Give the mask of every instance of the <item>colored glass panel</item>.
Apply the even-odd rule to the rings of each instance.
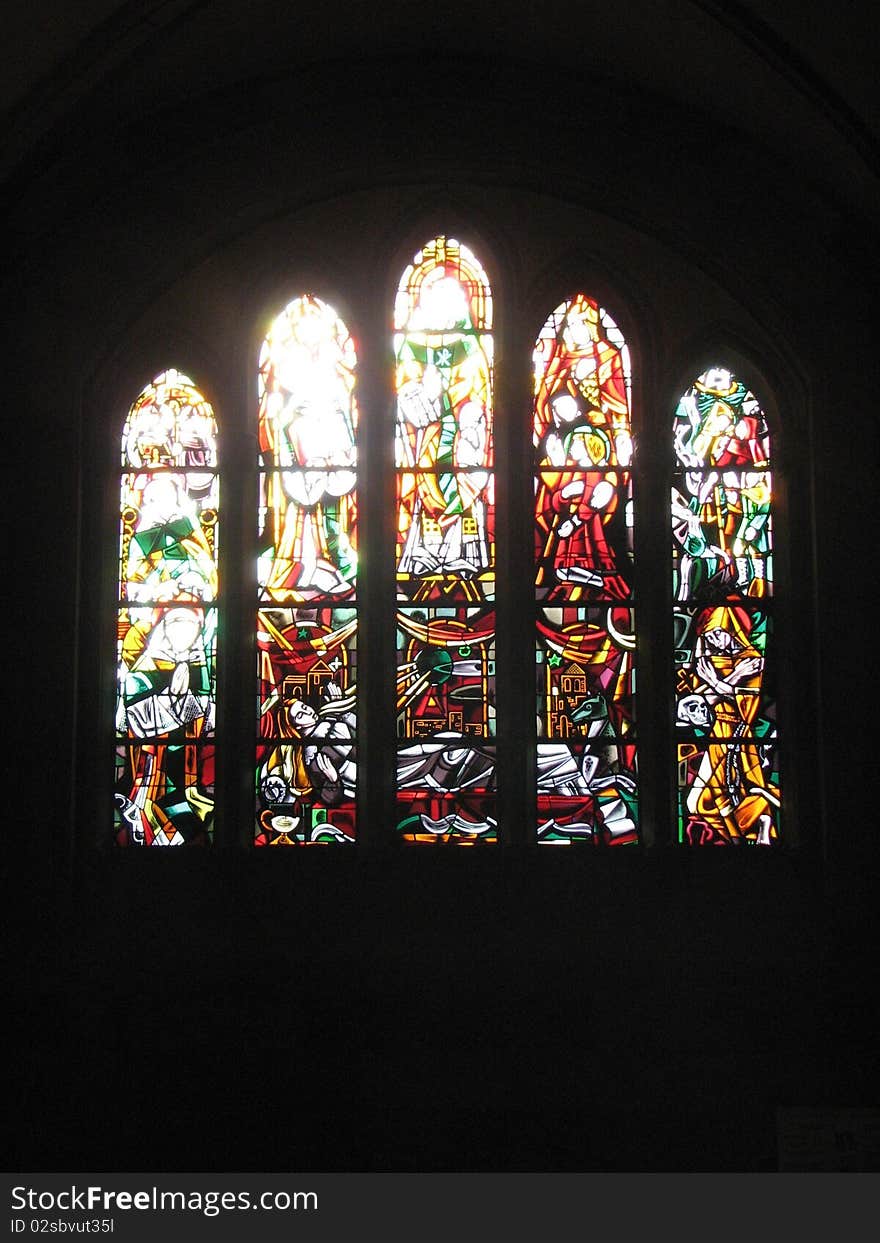
[[[486,739],[495,736],[495,618],[493,609],[437,607],[422,609],[406,609],[398,611],[397,650],[397,702],[399,738],[417,738],[448,734]]]
[[[314,600],[330,595],[336,598],[354,598],[357,569],[357,510],[354,471],[327,470],[323,472],[301,471],[263,473],[260,477],[261,551],[258,566],[261,600],[283,604]]]
[[[635,733],[635,622],[632,602],[632,454],[629,350],[613,318],[593,298],[580,294],[556,307],[543,326],[535,345],[533,431],[535,482],[536,679],[537,841],[542,844],[625,844],[639,839]]]
[[[256,846],[325,845],[354,844],[356,835],[356,802],[357,764],[354,744],[343,735],[346,727],[343,722],[336,731],[340,736],[324,743],[282,742],[260,744],[257,748],[257,824],[255,839]]]
[[[638,841],[638,811],[635,746],[609,740],[573,743],[539,742],[537,749],[537,783],[538,841],[542,844],[624,845]]]
[[[174,369],[168,369],[144,388],[127,415],[123,430],[121,465],[125,468],[151,471],[169,467],[178,471],[203,469],[210,474],[217,468],[217,426],[212,408],[190,379]]]
[[[123,475],[121,487],[120,583],[122,597],[133,602],[176,598],[214,600],[217,594],[217,574],[219,489],[217,477],[209,474],[181,474],[157,470]]]
[[[673,438],[676,462],[672,491],[674,593],[676,601],[702,603],[734,601],[744,597],[762,597],[772,593],[772,551],[770,447],[765,416],[755,396],[730,371],[715,367],[703,374],[679,401],[674,418]]]
[[[714,743],[678,742],[678,802],[680,841],[687,845],[771,845],[779,840],[779,779],[777,746],[772,741],[761,743]]]
[[[481,600],[493,597],[495,569],[493,464],[493,352],[491,291],[485,273],[471,252],[454,240],[440,236],[427,244],[405,271],[399,287],[394,316],[395,381],[397,397],[396,445],[398,516],[397,570],[399,599],[415,602],[449,599]]]
[[[679,840],[689,845],[772,844],[779,840],[781,803],[776,742],[777,737],[770,596],[772,591],[772,555],[770,445],[765,416],[755,396],[728,370],[716,366],[703,374],[681,399],[675,412],[673,440],[676,462],[671,502],[673,558],[675,683],[679,805]]]
[[[461,472],[444,477],[438,473],[400,471],[397,477],[398,509],[397,553],[397,578],[399,599],[420,602],[460,599],[475,601],[494,599],[495,586],[495,519],[494,476],[485,472]]]
[[[495,748],[473,746],[458,733],[446,733],[398,747],[397,755],[398,813],[397,829],[403,840],[420,844],[491,844],[497,841]]]
[[[215,683],[216,611],[181,607],[159,608],[137,607],[118,611],[118,667],[120,675],[117,698],[117,737],[122,738],[150,738],[160,736],[174,741],[213,734],[215,711]]]
[[[630,422],[630,368],[628,348],[613,319],[593,299],[580,295],[558,306],[545,323],[534,349],[535,395],[533,429],[535,456],[535,543],[537,598],[548,601],[629,598],[632,547],[630,467],[633,449]]]
[[[397,496],[397,733],[400,740],[413,740],[397,750],[398,832],[408,842],[469,844],[496,841],[494,747],[485,744],[496,736],[494,627],[495,539],[492,295],[487,276],[473,253],[454,239],[439,235],[420,250],[401,278],[394,311]]]
[[[255,844],[280,846],[354,843],[356,830],[356,711],[357,451],[356,352],[350,333],[332,307],[313,295],[305,295],[290,302],[273,322],[262,348],[259,367],[259,602],[265,606],[257,614],[258,737],[255,776]]]
[[[356,612],[353,607],[327,606],[259,610],[257,624],[259,705],[258,710],[260,742],[257,748],[257,845],[329,844],[355,841],[356,755]]]
[[[260,611],[257,621],[259,702],[258,709],[260,745],[257,778],[259,827],[270,832],[276,816],[297,820],[301,834],[321,825],[336,823],[336,809],[346,805],[344,838],[353,836],[356,779],[354,752],[356,740],[356,614],[354,608],[326,607]],[[305,841],[332,840],[329,830],[318,838],[306,835]],[[318,808],[324,813],[317,821],[311,813]]]
[[[213,744],[170,743],[157,739],[134,746],[119,745],[116,749],[115,814],[115,841],[121,846],[161,846],[206,845],[211,839],[214,803],[215,773],[215,750]]]
[[[187,376],[169,369],[144,388],[127,415],[121,437],[119,607],[117,614],[116,770],[114,832],[119,845],[177,845],[209,842],[213,824],[217,609],[203,606],[218,599],[219,486],[217,476],[217,426],[211,406]]]
[[[635,639],[632,607],[618,606],[570,606],[538,610],[536,662],[537,717],[538,721],[537,770],[538,841],[542,844],[624,845],[637,840],[638,813],[635,732]]]
[[[537,628],[536,671],[537,711],[542,735],[549,738],[588,737],[628,738],[634,734],[635,719],[635,643],[633,611],[630,607],[568,606],[539,610]]]
[[[293,603],[331,596],[352,597],[357,573],[356,526],[356,435],[358,414],[354,388],[356,360],[353,339],[333,309],[315,296],[294,299],[273,322],[260,354],[258,390],[259,400],[260,494],[258,575],[262,601]]]
[[[735,706],[742,729],[761,737],[776,733],[776,650],[772,638],[772,618],[765,605],[756,606],[749,602],[736,606],[718,606],[700,609],[677,607],[674,614],[674,632],[676,675],[676,726],[679,731],[695,730],[694,737],[708,737],[719,712],[731,719],[731,709]],[[726,650],[730,666],[720,671],[729,676],[719,676],[719,665]],[[732,633],[731,639],[725,638],[724,630]]]

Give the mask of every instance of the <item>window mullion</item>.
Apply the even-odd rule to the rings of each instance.
[[[256,453],[254,364],[249,352],[237,347],[232,353],[225,371],[221,451],[221,503],[226,517],[220,554],[221,607],[218,652],[218,778],[215,844],[221,848],[250,847],[254,837],[255,660],[254,655],[256,602]]]
[[[508,330],[499,344],[497,372],[498,550],[497,605],[497,685],[499,824],[499,840],[505,845],[524,846],[535,841],[535,702],[533,506],[531,412],[533,386],[530,329],[508,317]]]
[[[360,571],[358,587],[359,638],[358,643],[358,843],[361,848],[371,849],[392,844],[395,819],[395,609],[396,589],[394,556],[396,499],[392,449],[394,442],[394,387],[387,308],[378,298],[360,333],[358,399],[361,412],[358,465],[360,508]]]
[[[637,683],[637,731],[639,740],[640,840],[647,847],[669,844],[674,811],[672,771],[671,687],[669,671],[672,667],[668,454],[660,399],[654,386],[637,378],[634,393],[634,421],[637,451],[634,457],[634,559],[635,613],[638,648]]]

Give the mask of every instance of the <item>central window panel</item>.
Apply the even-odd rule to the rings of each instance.
[[[400,280],[394,314],[397,532],[396,545],[397,620],[397,831],[407,843],[472,845],[496,842],[495,581],[496,573],[493,422],[493,376],[492,295],[487,275],[471,250],[450,237],[437,236],[418,252]]]

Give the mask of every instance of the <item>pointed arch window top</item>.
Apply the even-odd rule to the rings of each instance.
[[[122,472],[120,482],[120,554],[119,593],[122,600],[160,603],[175,600],[207,601],[217,598],[217,564],[219,524],[219,488],[217,472],[217,424],[212,407],[189,377],[170,368],[144,387],[127,414],[122,435]]]
[[[714,603],[773,594],[772,485],[770,436],[765,415],[757,397],[728,369],[719,365],[708,368],[680,398],[673,418],[674,475],[672,493],[672,512],[675,600]]]
[[[593,298],[580,294],[556,307],[543,326],[533,353],[536,398],[533,436],[539,465],[584,465],[571,457],[575,450],[587,449],[590,466],[628,466],[632,455],[630,428],[631,363],[624,336],[611,316]],[[590,435],[586,438],[557,433],[569,426],[589,426]]]
[[[720,366],[715,366],[702,373],[679,401],[675,417],[674,447],[678,465],[687,469],[718,468],[767,468],[770,462],[770,440],[765,415],[756,396],[729,370]]]
[[[402,276],[395,305],[394,330],[410,335],[422,332],[433,334],[459,331],[491,331],[493,315],[491,287],[485,271],[470,249],[456,240],[442,235],[433,239],[418,252]]]
[[[333,307],[314,295],[308,294],[292,300],[273,321],[260,351],[258,384],[261,466],[313,468],[353,466],[356,460],[357,405],[355,395],[356,349],[349,331]]]
[[[630,355],[623,336],[611,316],[593,298],[581,293],[557,306],[543,325],[533,351],[535,397],[533,424],[536,500],[535,550],[538,597],[548,602],[629,598],[632,551],[632,488],[630,470],[633,452],[630,418]]]
[[[212,407],[188,376],[174,369],[169,369],[157,375],[142,391],[131,407],[125,421],[121,447],[123,467],[145,470],[167,467],[181,469],[204,467],[214,469],[217,465],[217,426]]]

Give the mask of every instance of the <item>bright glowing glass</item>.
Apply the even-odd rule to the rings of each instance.
[[[394,338],[396,396],[398,660],[398,832],[409,842],[470,844],[496,841],[494,747],[485,744],[496,735],[494,622],[495,556],[492,294],[486,274],[471,250],[454,239],[439,235],[426,244],[403,273],[395,303]]]
[[[671,501],[673,568],[676,722],[678,741],[679,841],[692,845],[771,844],[780,839],[780,804],[772,633],[772,552],[770,438],[764,413],[755,395],[728,369],[717,365],[701,375],[679,401],[672,424],[675,464]]]
[[[118,845],[178,845],[209,842],[213,824],[217,609],[205,606],[218,600],[217,568],[219,493],[217,474],[217,428],[212,408],[188,377],[169,369],[142,390],[124,422],[121,456],[119,594],[117,649],[115,837]]]
[[[263,343],[259,364],[259,527],[257,644],[259,695],[255,782],[255,844],[278,846],[354,843],[356,824],[357,495],[357,453],[356,350],[347,328],[331,306],[311,294],[293,299],[274,320]]]
[[[625,844],[638,840],[637,753],[635,742],[636,639],[631,581],[632,535],[630,360],[625,338],[610,315],[593,299],[581,293],[555,308],[540,332],[533,354],[535,394],[533,416],[535,479],[536,667],[538,841],[543,844]]]

